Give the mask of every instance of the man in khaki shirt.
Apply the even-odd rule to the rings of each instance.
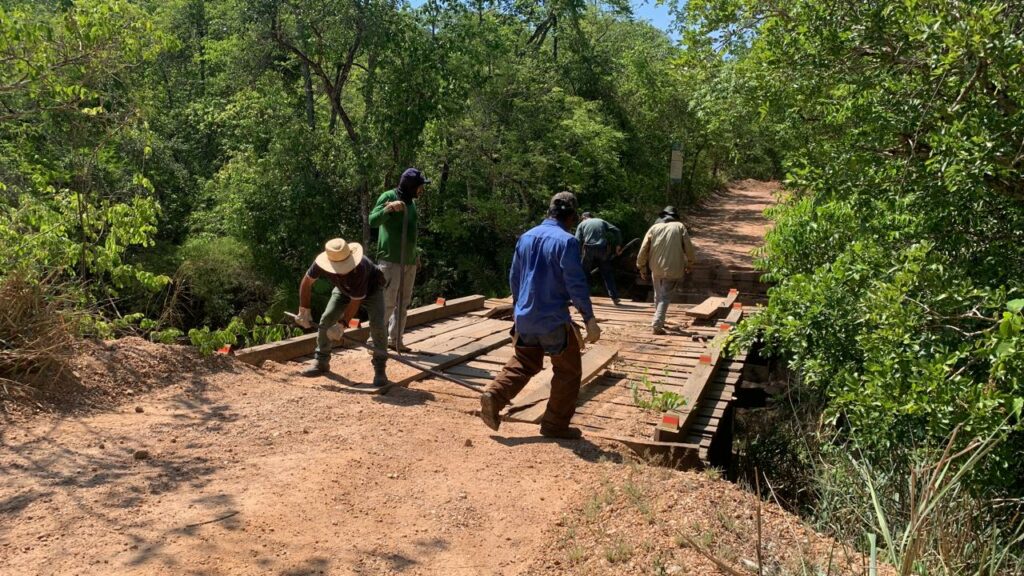
[[[671,295],[696,261],[695,251],[685,227],[678,219],[678,214],[673,206],[667,206],[660,214],[660,218],[646,233],[637,257],[637,267],[642,278],[648,279],[648,265],[654,290],[655,310],[652,326],[654,334],[664,334],[664,324]]]

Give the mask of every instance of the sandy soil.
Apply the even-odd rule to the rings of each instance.
[[[581,533],[578,544],[566,535],[567,520],[581,516],[632,458],[602,441],[551,442],[538,436],[535,425],[506,423],[496,435],[471,414],[477,403],[468,391],[431,380],[381,396],[363,392],[372,375],[366,354],[352,350],[334,361],[338,376],[308,380],[296,377],[297,366],[272,364],[260,370],[225,358],[199,359],[189,350],[128,339],[107,346],[108,374],[115,374],[126,391],[134,388],[123,374],[134,371],[136,393],[121,392],[122,403],[75,414],[57,413],[8,418],[0,430],[0,574],[533,574],[650,573],[653,555],[637,555],[632,565],[605,559],[608,543]],[[651,549],[671,545],[673,564],[699,574],[710,564],[694,551],[652,539]],[[699,475],[640,466],[642,474],[689,484]],[[715,480],[718,489],[749,511],[749,495],[730,483]],[[176,370],[135,369],[158,357]],[[684,509],[663,515],[664,523],[689,522]],[[97,360],[91,378],[103,379]]]
[[[731,184],[726,191],[712,196],[699,209],[691,211],[685,216],[685,222],[690,232],[701,263],[714,266],[722,266],[737,269],[752,268],[754,260],[753,251],[762,245],[764,237],[771,224],[764,214],[764,210],[776,202],[776,195],[780,190],[780,183],[773,181],[743,180]]]

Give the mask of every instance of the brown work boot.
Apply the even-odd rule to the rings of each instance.
[[[491,429],[495,431],[499,430],[501,420],[499,415],[501,407],[500,403],[496,397],[490,392],[484,392],[480,398],[481,407],[480,410],[480,416],[484,423]]]
[[[541,435],[545,437],[559,439],[576,440],[582,438],[583,435],[580,429],[573,427],[567,427],[559,429],[548,428],[542,425],[540,429]]]
[[[388,347],[401,353],[407,353],[412,352],[412,348],[408,347],[403,343],[400,347],[397,342],[390,341]]]
[[[308,363],[306,367],[300,373],[301,376],[306,377],[317,377],[330,372],[330,368],[329,361],[318,360],[314,359]]]

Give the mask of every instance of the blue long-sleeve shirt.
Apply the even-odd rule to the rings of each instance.
[[[510,272],[510,282],[514,303],[514,318],[517,332],[526,335],[541,335],[550,333],[570,321],[569,302],[577,307],[585,322],[594,316],[587,280],[581,263],[580,246],[576,238],[561,227],[555,219],[549,218],[522,235],[517,243]]]

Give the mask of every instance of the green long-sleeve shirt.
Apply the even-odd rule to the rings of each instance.
[[[576,230],[576,237],[582,246],[594,246],[601,247],[606,246],[613,248],[622,244],[620,229],[600,218],[592,217],[579,223]]]
[[[385,207],[389,203],[400,199],[396,190],[390,190],[381,194],[369,216],[369,224],[374,227],[379,227],[377,262],[384,261],[402,264],[414,264],[417,259],[416,249],[417,229],[417,211],[414,200],[407,204],[405,211],[386,212]],[[403,263],[401,244],[403,220],[406,211],[408,215],[406,237],[405,258]]]

